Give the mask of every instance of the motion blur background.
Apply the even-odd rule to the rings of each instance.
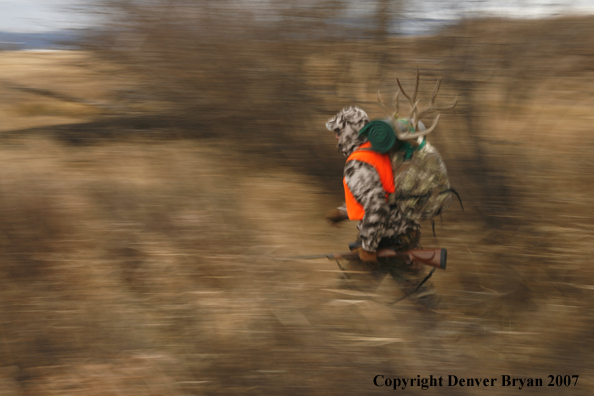
[[[589,395],[594,387],[594,346],[593,193],[594,17],[574,15],[584,9],[543,2],[422,2],[382,0],[356,3],[344,0],[294,1],[107,0],[78,6],[76,35],[62,33],[61,51],[22,51],[17,38],[0,42],[0,149],[0,395],[339,395],[383,394],[391,391],[373,386],[373,376],[397,377],[438,376],[543,378],[544,388],[522,388],[521,393]],[[406,300],[391,305],[402,294],[389,278],[374,295],[337,291],[337,264],[328,261],[276,260],[285,256],[343,251],[356,234],[354,223],[331,228],[323,219],[324,213],[342,203],[342,158],[323,123],[346,105],[362,106],[372,118],[387,116],[376,100],[377,89],[389,104],[398,76],[406,89],[412,90],[417,68],[421,73],[420,108],[427,106],[436,79],[443,81],[437,104],[459,99],[457,109],[442,115],[438,129],[428,138],[443,155],[452,183],[463,199],[465,212],[455,203],[436,225],[434,238],[429,223],[423,224],[423,246],[448,248],[448,270],[432,277],[446,305],[438,313],[420,312]],[[500,387],[489,388],[431,388],[422,394],[515,394],[519,389]],[[547,387],[549,375],[580,375],[576,387]],[[483,12],[503,10],[515,18],[486,16]],[[59,15],[74,24],[73,10]]]

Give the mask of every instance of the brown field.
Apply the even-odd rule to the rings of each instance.
[[[486,21],[457,26],[436,37],[397,39],[384,43],[307,43],[290,54],[290,62],[270,63],[279,77],[298,69],[304,102],[279,102],[277,109],[269,95],[280,95],[276,85],[257,86],[257,79],[212,97],[213,109],[203,104],[198,115],[175,106],[173,75],[157,71],[172,88],[170,92],[150,91],[150,78],[140,69],[91,52],[0,52],[0,304],[0,395],[353,395],[395,392],[373,386],[373,377],[408,378],[455,375],[461,378],[499,378],[495,387],[435,387],[421,391],[427,395],[590,394],[594,384],[594,270],[591,263],[594,256],[594,134],[590,133],[594,114],[594,35],[591,18],[528,22]],[[323,128],[325,120],[354,100],[374,117],[385,115],[374,103],[378,85],[387,99],[396,88],[395,73],[410,88],[417,67],[422,71],[421,104],[426,105],[436,77],[444,77],[439,102],[460,98],[457,110],[445,114],[430,140],[441,152],[466,209],[463,213],[456,202],[437,224],[434,238],[429,223],[423,225],[423,246],[448,248],[448,270],[431,278],[446,303],[439,312],[420,312],[408,300],[390,304],[402,295],[392,279],[386,279],[374,295],[337,291],[337,264],[324,260],[276,261],[275,257],[343,251],[356,234],[354,223],[331,228],[323,219],[325,212],[341,203],[341,169],[344,159],[334,152],[335,138]],[[543,388],[501,387],[501,376],[543,379]],[[547,386],[549,375],[580,375],[576,386],[565,389]],[[292,112],[305,115],[291,130],[272,135]],[[218,90],[197,73],[191,81],[210,93]],[[370,56],[378,52],[389,54],[387,61]],[[251,103],[246,92],[258,88]]]

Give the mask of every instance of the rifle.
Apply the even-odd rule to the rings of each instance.
[[[447,251],[445,248],[412,250],[404,251],[398,251],[394,249],[385,248],[377,251],[377,257],[380,258],[399,257],[404,259],[407,264],[409,264],[414,261],[437,268],[445,270],[447,262]],[[348,253],[324,254],[320,255],[298,256],[290,257],[286,259],[313,259],[326,258],[330,260],[346,259],[347,260],[358,260],[359,256],[357,253],[349,252]],[[350,244],[349,246],[352,250],[359,246],[355,244]]]

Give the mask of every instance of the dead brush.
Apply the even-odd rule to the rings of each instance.
[[[74,246],[69,241],[75,233],[66,208],[62,207],[54,196],[55,192],[51,188],[40,185],[33,181],[22,181],[11,185],[5,182],[0,185],[0,251],[3,255],[2,265],[0,270],[6,278],[18,283],[22,282],[27,283],[48,277],[56,267],[57,255],[64,254],[65,249],[70,250]]]

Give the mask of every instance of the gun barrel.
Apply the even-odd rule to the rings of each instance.
[[[445,270],[447,265],[447,250],[444,248],[438,248],[436,249],[410,250],[408,251],[398,251],[391,249],[381,249],[377,251],[377,258],[397,257],[403,257],[407,262],[414,261],[440,269]],[[346,253],[300,256],[285,257],[276,259],[281,260],[306,259],[306,260],[313,259],[326,258],[332,260],[336,259],[357,260],[359,259],[358,254],[351,252],[344,252]]]

